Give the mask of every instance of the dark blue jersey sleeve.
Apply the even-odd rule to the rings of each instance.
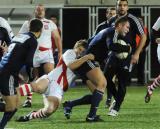
[[[28,46],[28,50],[29,50],[27,54],[26,61],[26,65],[33,67],[33,63],[34,55],[37,47],[37,43],[38,44],[36,39],[30,39],[26,42]]]

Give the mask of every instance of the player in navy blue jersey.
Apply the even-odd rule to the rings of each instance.
[[[113,8],[107,8],[106,11],[106,20],[105,21],[101,23],[97,26],[95,31],[94,34],[95,35],[102,30],[108,28],[109,26],[109,22],[112,17],[116,16],[116,8],[112,7]],[[109,91],[108,89],[107,92],[107,96],[106,103],[106,107],[109,107],[111,103],[112,95]],[[105,61],[101,63],[100,66],[103,71],[104,69],[106,60],[103,60]]]
[[[129,23],[127,18],[119,18],[116,22],[115,28],[113,27],[108,28],[101,31],[93,38],[89,44],[86,54],[90,53],[94,55],[95,57],[95,61],[88,61],[79,67],[76,71],[76,73],[80,75],[86,82],[93,94],[91,95],[86,95],[79,99],[71,101],[68,101],[64,103],[64,113],[67,118],[70,118],[70,113],[72,108],[77,105],[87,104],[91,104],[90,110],[88,115],[87,116],[86,121],[91,122],[100,121],[101,119],[96,115],[97,109],[104,93],[104,92],[106,85],[106,81],[104,76],[102,72],[96,62],[100,63],[107,57],[108,51],[108,50],[112,50],[119,53],[125,51],[125,52],[129,52],[132,50],[131,49],[130,45],[123,45],[116,43],[115,37],[119,37],[118,38],[125,36],[128,33],[129,29]]]
[[[137,63],[139,59],[139,55],[141,52],[143,47],[144,47],[146,40],[146,35],[145,35],[143,27],[140,22],[136,17],[129,13],[128,12],[128,1],[126,0],[118,0],[116,4],[117,14],[118,15],[114,17],[110,20],[109,24],[110,26],[114,26],[115,24],[115,20],[120,17],[124,17],[128,18],[130,25],[130,30],[129,32],[123,40],[130,44],[132,48],[132,51],[130,55],[125,60],[121,60],[116,58],[115,55],[111,54],[111,55],[106,66],[106,70],[105,75],[108,82],[108,88],[111,92],[113,95],[115,100],[112,104],[110,108],[110,113],[109,111],[108,115],[113,116],[117,116],[120,109],[120,107],[124,99],[126,93],[126,89],[128,78],[130,75],[129,70],[131,73],[132,67],[133,65]],[[112,80],[114,75],[117,75],[118,83],[118,91],[115,86],[115,85]],[[140,42],[138,47],[136,49],[136,37],[137,33],[140,37]]]
[[[28,33],[20,34],[14,37],[10,46],[9,46],[7,51],[2,58],[2,59],[0,62],[0,86],[1,84],[0,91],[6,104],[0,105],[0,111],[4,112],[4,114],[1,120],[0,124],[0,128],[3,129],[7,123],[17,111],[17,107],[19,102],[18,89],[18,75],[21,68],[25,65],[33,66],[35,62],[34,61],[33,59],[35,51],[36,51],[38,43],[37,44],[37,39],[40,35],[41,34],[42,26],[43,26],[41,21],[37,19],[33,19],[30,23],[30,29]]]
[[[94,35],[95,35],[102,30],[107,28],[108,26],[109,28],[108,24],[110,19],[116,15],[116,9],[114,8],[107,8],[106,11],[106,20],[98,25],[96,28]]]

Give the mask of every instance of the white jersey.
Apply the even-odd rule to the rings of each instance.
[[[57,27],[55,23],[54,23],[50,20],[44,18],[42,19],[41,20],[43,24],[43,27],[42,32],[40,38],[38,38],[38,46],[41,47],[48,48],[52,48],[52,44],[51,37],[52,31],[57,29]],[[25,33],[29,31],[29,21],[25,21],[20,30],[19,33]]]
[[[14,34],[9,24],[4,18],[0,17],[0,27],[2,27],[6,29],[11,40],[14,36]]]
[[[156,31],[158,31],[160,28],[160,16],[154,24],[152,28],[153,29]]]
[[[54,69],[48,74],[48,78],[50,82],[54,81],[58,83],[62,88],[64,91],[68,89],[68,85],[69,87],[71,83],[75,78],[76,77],[72,70],[67,67],[67,65],[74,61],[75,61],[76,57],[76,54],[73,49],[69,49],[71,50],[67,50],[63,55],[59,62],[58,66]]]

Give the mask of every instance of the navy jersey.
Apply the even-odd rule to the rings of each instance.
[[[100,31],[109,27],[108,22],[109,21],[105,21],[101,23],[97,26],[97,27],[94,34],[95,35],[100,32]]]
[[[36,38],[33,34],[29,32],[29,33],[24,34],[20,34],[14,37],[11,44],[8,48],[8,49],[7,53],[3,56],[1,61],[0,62],[0,73],[5,73],[17,75],[24,64],[25,65],[33,66],[33,60],[34,54],[38,44]]]
[[[87,54],[90,53],[91,53],[95,56],[95,60],[99,62],[100,63],[102,63],[107,56],[108,54],[108,45],[112,43],[113,42],[113,38],[115,30],[115,28],[111,27],[109,28],[107,28],[101,31],[96,35],[93,38],[90,42],[87,50]]]
[[[130,51],[130,47],[125,45],[118,44],[116,40],[123,39],[123,37],[119,35],[118,34],[115,30],[115,28],[114,27],[110,27],[105,29],[104,29],[101,31],[96,35],[95,35],[89,43],[88,49],[86,51],[87,55],[88,53],[92,53],[95,57],[95,60],[99,62],[100,64],[103,63],[104,59],[106,59],[108,55],[109,50],[110,51],[113,51],[113,53],[128,52]]]
[[[129,21],[130,25],[130,29],[128,34],[127,32],[127,34],[123,40],[124,40],[132,46],[132,52],[135,52],[136,48],[136,34],[141,35],[145,34],[144,33],[144,29],[137,17],[133,16],[133,15],[129,13],[124,17],[127,17]],[[115,21],[117,18],[117,16],[116,16],[112,18],[111,19],[109,22],[109,26],[113,26],[115,25]]]

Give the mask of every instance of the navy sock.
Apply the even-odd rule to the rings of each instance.
[[[79,105],[91,104],[92,95],[91,94],[87,94],[89,95],[86,95],[78,99],[71,101],[70,102],[70,106],[73,107]]]
[[[17,109],[13,110],[15,111],[8,112],[4,112],[2,119],[0,123],[0,129],[4,129],[4,128],[9,120],[12,118],[15,113],[16,113]]]
[[[96,115],[97,109],[99,105],[99,104],[102,99],[104,93],[96,89],[96,91],[95,89],[92,96],[91,105],[90,111],[88,116],[91,117],[97,116]]]

